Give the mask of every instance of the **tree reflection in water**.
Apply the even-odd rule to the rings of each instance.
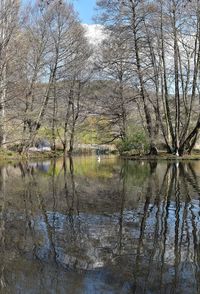
[[[200,197],[200,163],[172,162],[132,162],[120,161],[115,158],[102,159],[100,165],[95,158],[73,158],[69,158],[64,161],[54,161],[47,163],[22,163],[15,165],[5,165],[0,167],[0,249],[0,281],[1,293],[140,293],[200,293],[200,225],[199,221],[200,211],[199,201]]]

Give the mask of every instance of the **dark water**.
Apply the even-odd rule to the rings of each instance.
[[[69,161],[43,162],[0,166],[0,293],[106,293],[183,293],[190,294],[200,293],[200,162],[196,161],[188,163],[146,162],[129,162],[121,161],[116,158],[102,158],[99,163],[96,157],[82,157]]]

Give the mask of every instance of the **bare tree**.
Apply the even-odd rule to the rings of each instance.
[[[13,55],[11,55],[11,49],[12,51],[11,45],[16,35],[18,26],[17,25],[17,21],[19,5],[18,1],[8,0],[1,0],[0,3],[0,146],[5,148],[6,138],[6,124],[5,126],[6,113],[7,88],[10,73],[8,71],[8,63],[11,63],[11,58],[13,58]]]
[[[127,39],[132,47],[133,56],[132,60],[126,60],[132,64],[132,76],[134,81],[137,80],[140,93],[140,105],[142,105],[144,115],[150,143],[150,154],[152,148],[157,142],[160,130],[168,151],[181,155],[186,152],[190,152],[194,146],[198,135],[200,125],[199,120],[199,96],[198,92],[200,51],[199,34],[200,31],[199,26],[199,1],[178,1],[172,0],[164,1],[160,0],[150,1],[126,0],[128,1],[113,1],[99,0],[97,4],[100,10],[99,18],[107,29],[120,33],[122,26]]]
[[[90,54],[84,34],[85,33],[77,18],[72,5],[65,2],[55,1],[41,7],[35,6],[30,12],[24,26],[24,34],[29,45],[26,49],[24,55],[24,68],[28,67],[24,74],[24,78],[27,82],[24,94],[24,116],[23,120],[24,124],[22,146],[25,150],[33,145],[39,129],[43,124],[51,124],[52,140],[53,149],[55,149],[57,132],[58,118],[63,109],[66,117],[69,115],[68,105],[74,117],[73,130],[75,127],[75,122],[77,119],[77,112],[71,98],[72,88],[69,94],[63,85],[72,85],[71,81],[78,81],[82,71],[83,62]],[[79,100],[78,98],[76,108],[79,109]],[[66,100],[68,106],[65,108]]]
[[[128,118],[131,111],[133,111],[132,103],[136,98],[137,94],[134,95],[131,86],[131,68],[130,64],[131,52],[127,38],[127,36],[123,34],[123,29],[118,28],[117,33],[113,31],[105,31],[109,37],[104,40],[100,48],[101,54],[95,64],[95,65],[99,71],[101,80],[96,82],[98,86],[96,88],[96,99],[93,111],[95,115],[99,114],[100,119],[107,119],[107,123],[103,130],[111,134],[111,137],[109,141],[113,141],[118,138],[121,138],[124,142],[128,136]]]

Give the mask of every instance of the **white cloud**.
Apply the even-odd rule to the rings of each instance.
[[[85,34],[89,41],[92,45],[99,45],[105,38],[105,33],[103,31],[103,26],[98,24],[90,24],[92,25],[87,24],[83,24],[84,29],[85,27],[86,33],[87,34]]]

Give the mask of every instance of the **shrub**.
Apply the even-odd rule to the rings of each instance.
[[[148,148],[148,141],[144,132],[140,130],[136,130],[138,131],[134,131],[131,135],[127,136],[124,140],[120,140],[117,144],[117,148],[120,154],[132,151],[134,153],[141,154],[147,152]]]

